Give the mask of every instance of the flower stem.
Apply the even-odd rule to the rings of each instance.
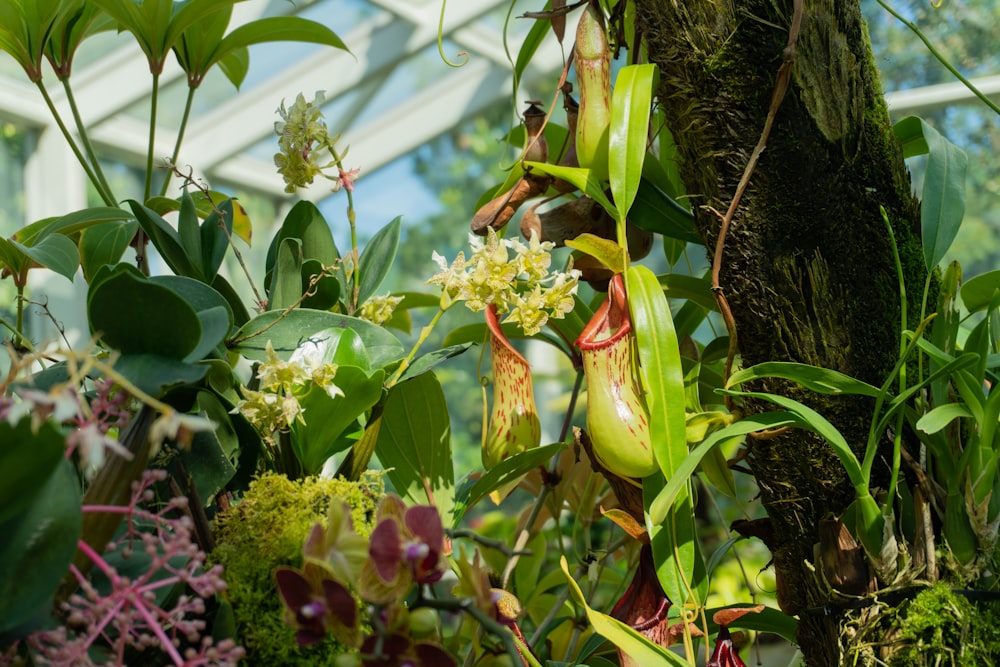
[[[386,384],[387,388],[393,387],[399,380],[401,376],[409,366],[419,349],[427,339],[440,319],[443,314],[447,309],[443,307],[439,307],[429,324],[422,328],[419,337],[407,355],[401,362]]]

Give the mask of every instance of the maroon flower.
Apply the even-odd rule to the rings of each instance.
[[[347,588],[333,579],[323,569],[307,563],[304,571],[283,567],[275,571],[275,579],[282,599],[294,620],[293,624],[297,629],[296,639],[301,646],[310,645],[322,641],[328,631],[347,646],[356,646],[360,640],[357,603]]]
[[[384,584],[409,587],[410,582],[418,584],[431,584],[439,581],[444,572],[441,556],[444,550],[444,531],[440,516],[436,508],[432,506],[417,506],[406,508],[398,497],[388,495],[379,507],[379,520],[370,537],[369,555],[376,572]]]
[[[457,662],[454,657],[437,644],[421,641],[415,642],[400,633],[380,636],[374,635],[367,637],[361,648],[362,664],[366,667],[457,667]]]

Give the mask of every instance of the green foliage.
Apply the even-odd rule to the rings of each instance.
[[[994,603],[985,602],[975,606],[966,596],[954,593],[946,583],[938,583],[933,587],[922,591],[899,611],[898,633],[893,646],[901,647],[893,656],[889,664],[893,667],[978,667],[982,665],[998,664],[1000,660],[1000,616]]]
[[[302,550],[307,536],[315,522],[326,522],[329,503],[341,501],[349,504],[355,529],[362,537],[368,537],[372,529],[376,506],[383,493],[382,476],[372,472],[358,482],[309,478],[293,481],[280,474],[266,473],[253,481],[241,500],[216,518],[217,545],[210,558],[225,567],[224,575],[240,638],[247,651],[248,664],[293,666],[298,665],[334,666],[339,647],[331,637],[311,648],[296,645],[294,629],[285,623],[284,610],[272,576],[278,566],[300,567],[303,560]]]

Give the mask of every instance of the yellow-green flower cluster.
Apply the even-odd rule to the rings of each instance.
[[[488,229],[486,240],[470,234],[471,255],[467,261],[461,251],[450,266],[445,258],[435,252],[432,257],[441,270],[426,282],[442,286],[442,306],[447,307],[457,300],[465,301],[467,307],[476,313],[494,304],[499,315],[506,315],[505,321],[518,323],[528,336],[538,333],[550,318],[560,319],[573,308],[580,272],[574,269],[563,272],[549,272],[553,243],[540,241],[535,233],[527,244],[515,239],[500,239],[492,229]]]
[[[328,164],[319,164],[320,151],[330,143],[327,127],[320,108],[325,100],[322,92],[317,92],[313,101],[307,102],[301,92],[297,97],[295,103],[287,109],[283,101],[277,112],[282,119],[275,123],[275,132],[279,137],[279,153],[274,156],[275,164],[286,183],[286,192],[293,193],[299,188],[309,186],[316,177],[322,175],[322,170],[332,166]]]
[[[360,308],[357,314],[360,318],[378,325],[382,325],[391,318],[395,309],[402,301],[404,297],[395,297],[388,294],[384,296],[374,296],[369,298]]]
[[[268,340],[265,352],[265,360],[258,369],[259,390],[244,389],[244,399],[232,410],[240,413],[262,433],[266,435],[281,429],[289,428],[296,420],[305,424],[304,413],[297,396],[304,394],[308,389],[306,385],[310,383],[321,386],[333,397],[344,394],[333,382],[337,368],[336,364],[318,361],[315,354],[311,354],[306,345],[296,350],[288,361],[281,360]]]

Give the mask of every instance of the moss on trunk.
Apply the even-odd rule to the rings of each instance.
[[[791,85],[726,241],[721,282],[735,317],[743,366],[770,360],[791,360],[835,369],[879,386],[896,361],[900,321],[898,283],[890,242],[880,211],[883,206],[894,226],[908,288],[918,293],[925,278],[919,239],[919,213],[899,147],[894,139],[857,0],[806,0]],[[713,249],[721,222],[707,207],[725,212],[763,127],[792,16],[792,0],[637,0],[637,23],[661,72],[660,100],[682,157],[681,173],[695,209],[698,229]],[[790,610],[824,606],[830,596],[810,569],[820,518],[844,510],[854,492],[832,450],[822,440],[797,431],[771,440],[754,441],[748,461],[760,487],[778,541],[774,548],[775,566],[781,582],[780,601]],[[873,407],[868,400],[810,396],[778,382],[761,386],[810,403],[836,425],[861,456]],[[846,619],[802,612],[799,641],[809,665],[840,665]],[[919,297],[910,295],[909,304],[919,304]]]

